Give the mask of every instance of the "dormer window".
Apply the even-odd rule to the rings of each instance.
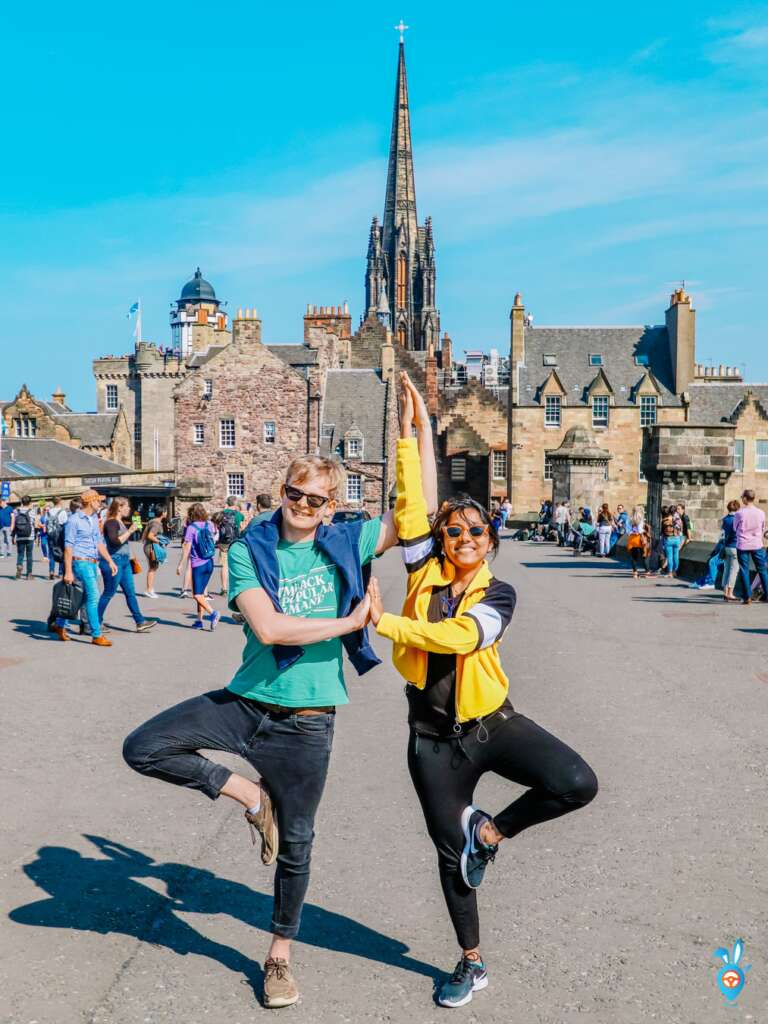
[[[597,353],[589,354],[589,365],[598,367],[603,365],[603,358],[602,354]]]
[[[543,354],[543,365],[546,366],[553,367],[557,365],[557,359],[556,355],[552,354]]]
[[[349,459],[361,460],[363,456],[363,449],[364,443],[362,433],[358,430],[354,428],[346,432],[344,439],[344,458]]]

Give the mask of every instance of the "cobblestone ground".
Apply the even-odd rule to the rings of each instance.
[[[504,542],[495,570],[519,589],[518,611],[502,648],[515,705],[582,752],[601,778],[599,798],[585,810],[525,833],[504,846],[480,893],[484,951],[491,973],[491,985],[459,1013],[466,1021],[571,1024],[575,1022],[697,1024],[768,1019],[768,941],[765,930],[766,824],[766,722],[768,607],[739,607],[672,582],[632,580],[615,562],[565,557],[553,547]],[[192,604],[174,597],[172,568],[162,571],[159,601],[142,603],[163,622],[148,635],[135,635],[119,596],[109,610],[115,647],[102,651],[76,639],[65,646],[51,639],[43,625],[49,602],[48,580],[12,581],[10,560],[0,560],[0,685],[2,689],[1,951],[0,1020],[6,1024],[171,1024],[244,1024],[268,1014],[256,1002],[269,919],[271,872],[258,863],[238,808],[131,774],[120,758],[121,739],[133,726],[175,701],[227,683],[239,659],[241,631],[225,620],[213,635],[190,631]],[[295,959],[303,1000],[285,1015],[306,1022],[429,1022],[445,1019],[431,999],[433,980],[457,958],[428,841],[404,763],[406,736],[402,685],[388,664],[360,680],[350,678],[351,705],[340,712],[330,779],[318,822],[313,879]],[[715,985],[714,948],[744,938],[750,979],[736,1007],[726,1006]],[[378,564],[388,607],[397,608],[403,591],[400,562],[393,552]],[[479,802],[492,811],[507,803],[515,787],[489,776],[480,786]]]

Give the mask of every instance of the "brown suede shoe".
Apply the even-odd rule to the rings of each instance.
[[[252,841],[255,846],[258,832],[261,838],[261,855],[262,863],[267,866],[272,864],[276,861],[278,846],[278,830],[270,794],[262,781],[261,786],[261,797],[259,811],[253,814],[246,810],[245,817],[250,827]]]
[[[280,1008],[295,1004],[299,998],[299,992],[288,962],[281,958],[268,958],[264,965],[264,1007],[269,1008]]]
[[[60,641],[69,641],[70,639],[69,635],[64,627],[57,627],[55,626],[50,629],[57,636]]]
[[[104,636],[100,636],[98,637],[93,637],[91,642],[93,646],[94,645],[104,647],[112,647],[112,642]]]

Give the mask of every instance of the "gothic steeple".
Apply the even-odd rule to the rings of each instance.
[[[408,349],[427,350],[430,341],[439,346],[440,330],[439,313],[435,307],[435,262],[431,220],[423,227],[418,227],[408,90],[402,31],[406,28],[402,24],[397,28],[401,33],[399,49],[383,220],[380,228],[375,217],[369,240],[366,282],[366,315],[377,315],[384,323],[385,316],[390,318],[393,332],[398,343]],[[381,303],[381,289],[386,291],[387,303]]]

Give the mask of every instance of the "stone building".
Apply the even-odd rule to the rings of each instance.
[[[190,363],[199,353],[213,349],[222,350],[232,340],[225,316],[211,284],[203,278],[198,268],[193,278],[185,284],[171,312],[172,347],[164,347],[139,339],[132,354],[117,356],[104,356],[93,361],[98,412],[106,414],[123,408],[132,440],[132,450],[128,464],[134,467],[169,473],[173,471],[175,455],[173,412],[173,391],[188,372]]]
[[[66,396],[59,388],[48,402],[32,395],[24,384],[14,399],[1,405],[0,412],[5,423],[5,431],[8,438],[29,439],[48,439],[57,441],[124,466],[132,464],[132,441],[125,414],[122,408],[108,413],[75,413],[66,403]]]

